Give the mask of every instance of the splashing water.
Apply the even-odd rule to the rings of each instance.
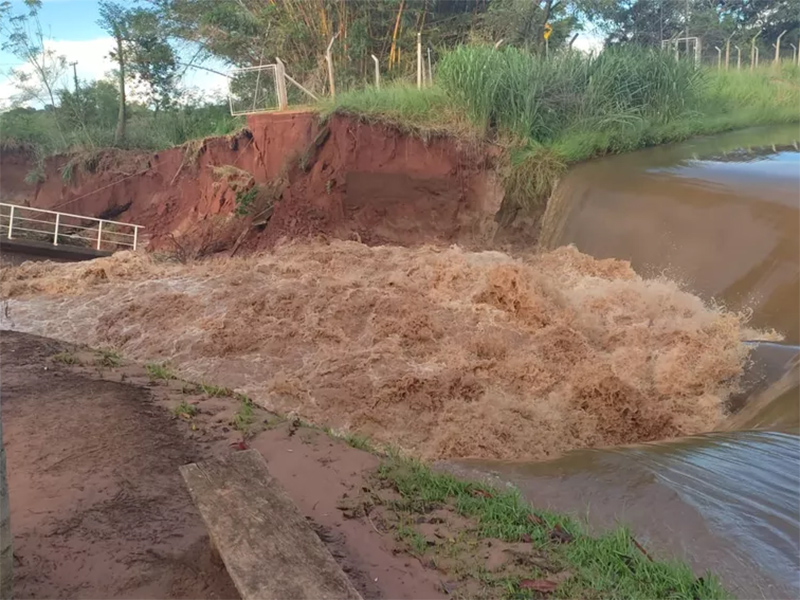
[[[297,414],[309,420],[359,432],[425,458],[480,457],[510,459],[542,459],[573,449],[656,440],[712,430],[725,416],[725,401],[735,389],[748,355],[746,316],[708,305],[667,279],[641,279],[624,260],[596,260],[570,247],[517,259],[499,252],[468,252],[458,248],[369,247],[353,242],[292,242],[268,254],[183,265],[157,263],[149,256],[124,253],[80,264],[30,263],[0,271],[0,288],[10,304],[3,326],[97,346],[112,346],[136,360],[167,360],[186,377],[238,388],[272,411]]]

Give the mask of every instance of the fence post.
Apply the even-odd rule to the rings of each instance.
[[[102,227],[103,223],[102,221],[99,221],[98,228],[97,246],[96,247],[98,251],[99,249],[100,251],[101,247]]]
[[[729,36],[726,41],[725,50],[725,71],[729,70],[730,48],[730,42],[731,38]]]
[[[133,251],[136,251],[137,247],[138,237],[138,231],[139,227],[138,226],[134,226],[133,243]]]
[[[58,232],[60,221],[60,213],[56,213],[53,244],[58,246]]]
[[[335,84],[334,71],[332,57],[332,46],[338,34],[338,31],[331,39],[328,45],[326,50],[325,59],[327,64],[330,92],[331,98],[335,98]]]
[[[279,110],[286,110],[288,107],[288,98],[286,84],[285,66],[283,62],[280,58],[276,57],[276,85],[278,97]]]
[[[717,46],[715,46],[716,51],[717,49],[718,57],[718,70],[722,69],[721,68],[722,60],[722,53],[721,55],[722,49]]]
[[[737,70],[741,70],[741,49],[737,44],[735,47],[737,51]]]
[[[756,40],[760,35],[762,31],[760,31],[751,39],[751,46],[750,67],[750,71],[754,70],[757,63],[757,47],[755,46]]]
[[[423,66],[422,53],[421,36],[421,32],[417,32],[417,85],[418,89],[422,89],[422,74]]]
[[[380,75],[379,60],[373,53],[371,56],[374,62],[375,80],[375,86],[377,90],[380,90]]]
[[[427,48],[427,62],[428,72],[427,70],[428,76],[428,86],[432,85],[432,71],[431,54],[431,50],[429,45]]]
[[[8,239],[12,239],[13,225],[13,221],[15,209],[15,207],[13,204],[10,208],[9,219],[8,232],[8,236],[7,234]]]
[[[775,46],[776,50],[775,49],[774,65],[777,66],[779,65],[780,57],[780,53],[781,39],[785,34],[789,30],[784,30],[777,38]]]

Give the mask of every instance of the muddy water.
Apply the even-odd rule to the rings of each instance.
[[[800,233],[800,154],[793,146],[800,137],[798,127],[754,130],[589,162],[577,167],[565,177],[548,209],[543,228],[543,243],[547,248],[573,243],[584,252],[600,258],[612,257],[630,260],[636,272],[648,275],[663,273],[682,282],[697,294],[723,302],[728,308],[753,311],[753,324],[758,327],[775,327],[791,344],[800,342]]]
[[[598,258],[626,258],[641,274],[665,274],[703,297],[736,310],[752,311],[752,325],[782,332],[785,345],[763,344],[755,351],[748,392],[730,402],[735,414],[719,428],[726,431],[659,444],[573,452],[553,462],[532,464],[460,463],[454,469],[513,483],[536,504],[587,515],[594,526],[609,526],[620,520],[631,525],[638,536],[658,552],[688,560],[698,569],[712,569],[739,598],[800,597],[799,565],[800,553],[800,469],[798,343],[800,335],[800,162],[798,127],[756,129],[592,162],[577,167],[565,177],[549,206],[541,236],[545,249],[570,244]]]

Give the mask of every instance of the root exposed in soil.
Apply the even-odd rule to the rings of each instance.
[[[576,448],[633,443],[709,431],[723,418],[726,397],[735,389],[749,351],[744,343],[746,316],[711,307],[667,279],[641,279],[624,260],[596,260],[570,247],[518,260],[500,252],[467,252],[457,248],[368,247],[354,242],[313,242],[283,244],[270,254],[181,265],[156,264],[150,257],[126,253],[78,264],[31,263],[1,271],[0,288],[9,301],[3,317],[3,326],[118,350],[137,360],[168,360],[175,369],[196,380],[212,381],[241,391],[269,409],[363,434],[425,458],[482,457],[508,459],[543,459]]]

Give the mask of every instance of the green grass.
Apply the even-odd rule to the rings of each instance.
[[[122,359],[119,353],[113,350],[101,349],[96,351],[97,356],[96,361],[97,365],[110,368],[115,368],[121,366]]]
[[[196,416],[199,412],[197,407],[182,400],[179,405],[173,409],[173,414],[177,417],[184,416],[190,418]]]
[[[372,88],[346,93],[320,105],[324,116],[338,111],[372,121],[383,121],[422,136],[446,134],[469,138],[490,137],[508,149],[502,170],[507,196],[512,203],[528,207],[543,206],[557,181],[570,164],[606,154],[627,152],[645,147],[683,140],[695,135],[710,134],[756,125],[800,122],[800,69],[786,64],[779,69],[770,66],[751,71],[722,71],[675,60],[670,53],[629,47],[607,49],[594,59],[577,53],[563,53],[547,58],[510,47],[499,50],[486,46],[461,46],[445,54],[438,64],[436,85],[419,90],[411,86],[389,85],[379,91]]]
[[[420,89],[407,84],[396,83],[385,86],[380,91],[372,87],[347,92],[337,95],[335,100],[325,99],[319,106],[322,117],[326,118],[334,113],[347,114],[364,120],[388,123],[402,130],[425,138],[435,135],[453,135],[476,138],[484,133],[467,117],[460,103],[454,103],[445,90],[437,86]]]
[[[377,477],[401,496],[392,503],[404,520],[397,530],[398,537],[407,541],[415,554],[426,556],[427,546],[409,523],[413,521],[413,516],[446,506],[477,523],[476,537],[513,542],[530,539],[531,548],[546,558],[547,563],[569,574],[560,584],[552,596],[558,598],[664,598],[709,599],[730,597],[713,575],[696,578],[689,567],[683,563],[652,560],[636,547],[629,531],[622,526],[599,536],[588,535],[581,524],[566,516],[544,511],[534,511],[516,490],[498,490],[482,484],[460,480],[449,475],[435,473],[423,464],[405,459],[391,458],[380,467]],[[497,596],[520,598],[533,597],[530,590],[520,587],[521,576],[496,577],[486,573],[474,572],[470,575],[497,589]],[[527,576],[533,579],[547,576],[534,567]],[[563,531],[564,543],[554,539],[554,531]]]
[[[51,359],[55,362],[70,366],[82,364],[80,360],[76,355],[71,352],[67,351],[63,351],[54,355]]]
[[[350,446],[357,449],[373,453],[375,453],[375,450],[369,438],[366,436],[355,433],[348,433],[341,438]]]
[[[229,397],[233,395],[233,391],[226,387],[218,386],[212,384],[200,383],[198,387],[202,393],[208,396],[213,397]]]
[[[236,398],[239,400],[240,404],[239,408],[233,419],[232,424],[235,429],[244,433],[248,432],[255,419],[253,403],[247,396],[240,394],[236,394]]]
[[[174,374],[166,363],[149,363],[145,365],[147,373],[151,380],[156,381],[161,380],[168,381],[176,378]]]

